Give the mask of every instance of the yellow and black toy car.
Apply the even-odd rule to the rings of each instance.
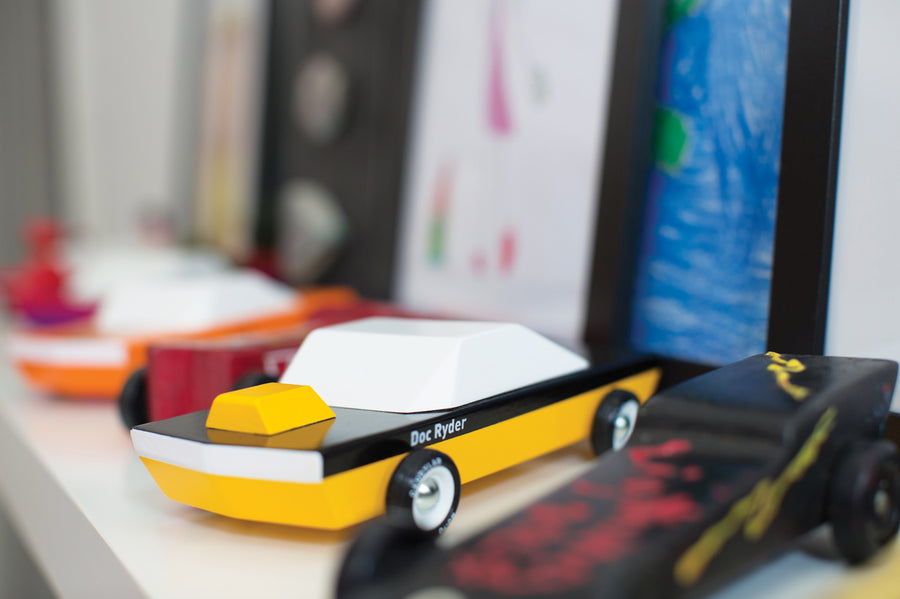
[[[660,372],[649,357],[629,357],[592,367],[586,359],[517,324],[383,318],[371,318],[315,330],[305,341],[280,381],[219,395],[211,409],[139,426],[131,430],[135,449],[163,492],[176,501],[235,518],[337,530],[386,513],[396,523],[413,529],[441,532],[451,520],[458,504],[460,485],[589,438],[595,452],[621,448],[632,431],[640,404],[653,394]]]

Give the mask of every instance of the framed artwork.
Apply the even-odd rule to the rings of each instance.
[[[664,385],[767,349],[796,353],[821,353],[824,349],[840,133],[848,9],[848,0],[765,0],[750,7],[722,0],[673,4],[663,50],[655,142],[655,163],[649,179],[643,231],[626,344],[671,358]]]
[[[778,191],[790,0],[766,0],[748,5],[728,0],[672,3],[664,38],[658,87],[653,166],[649,169],[641,247],[637,262],[629,341],[634,347],[683,360],[721,365],[765,350],[770,282]]]
[[[627,251],[620,241],[640,190],[648,144],[652,85],[663,2],[577,1],[560,5],[532,0],[473,3],[433,0],[424,4],[416,72],[396,265],[395,297],[410,308],[469,317],[519,321],[560,340],[579,341],[592,329],[610,338],[613,312]],[[591,309],[593,295],[607,298],[608,309]]]
[[[195,232],[199,239],[212,245],[240,263],[251,259],[255,247],[254,236],[257,211],[257,187],[259,144],[261,125],[268,17],[267,4],[253,0],[210,0],[206,4],[205,41],[201,78],[202,82],[198,116],[199,130],[196,165],[196,182],[194,212]]]
[[[263,147],[260,181],[260,218],[256,236],[259,245],[277,256],[277,271],[291,281],[351,284],[364,296],[388,300],[392,291],[394,244],[406,138],[409,95],[419,23],[418,0],[381,0],[373,3],[356,0],[274,0],[271,4],[270,36]],[[323,259],[309,262],[318,253]]]

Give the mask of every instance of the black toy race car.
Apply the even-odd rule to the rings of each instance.
[[[365,530],[346,556],[338,583],[338,596],[374,599],[382,597],[586,597],[654,599],[701,596],[788,547],[793,539],[825,522],[831,523],[837,548],[849,563],[864,562],[896,535],[900,518],[900,459],[895,445],[881,439],[897,374],[897,363],[881,360],[769,354],[752,357],[675,386],[648,400],[629,443],[622,451],[602,457],[591,471],[489,530],[451,549],[441,549],[422,537],[380,525]]]

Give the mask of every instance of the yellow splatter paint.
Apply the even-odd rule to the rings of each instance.
[[[767,352],[767,355],[772,359],[773,363],[768,366],[767,370],[775,373],[775,378],[778,386],[786,392],[795,400],[799,402],[807,398],[810,393],[808,388],[793,384],[790,379],[791,374],[802,372],[807,368],[798,359],[794,358],[787,360],[783,359],[781,355],[775,352]]]
[[[720,553],[725,544],[743,529],[744,537],[751,542],[757,542],[765,533],[779,512],[785,495],[791,486],[799,480],[817,460],[822,446],[834,428],[837,414],[836,408],[830,407],[821,416],[810,435],[788,465],[774,481],[769,476],[759,481],[750,493],[735,503],[724,518],[706,530],[696,542],[677,561],[674,570],[674,577],[679,586],[688,587],[697,583],[714,557]]]

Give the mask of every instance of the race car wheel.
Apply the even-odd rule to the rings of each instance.
[[[450,458],[444,454],[433,450],[415,450],[404,458],[397,467],[388,486],[386,501],[386,513],[388,522],[403,530],[418,530],[428,533],[441,534],[454,516],[459,502],[460,478],[457,468]]]
[[[852,564],[864,562],[896,535],[900,524],[900,456],[895,446],[886,440],[853,444],[838,460],[829,485],[829,515],[837,548],[846,561]]]
[[[622,448],[631,436],[637,421],[640,404],[639,400],[633,393],[623,390],[613,390],[603,398],[595,413],[590,438],[591,447],[594,454],[598,456],[611,449],[617,451]]]
[[[118,406],[121,419],[127,429],[143,424],[149,421],[147,394],[147,377],[145,368],[139,368],[130,375],[124,385],[118,399]]]
[[[352,598],[378,587],[390,588],[392,579],[409,574],[412,565],[434,545],[432,536],[417,530],[404,530],[382,522],[376,522],[366,528],[362,532],[351,545],[342,562],[337,579],[336,594],[337,599]]]

